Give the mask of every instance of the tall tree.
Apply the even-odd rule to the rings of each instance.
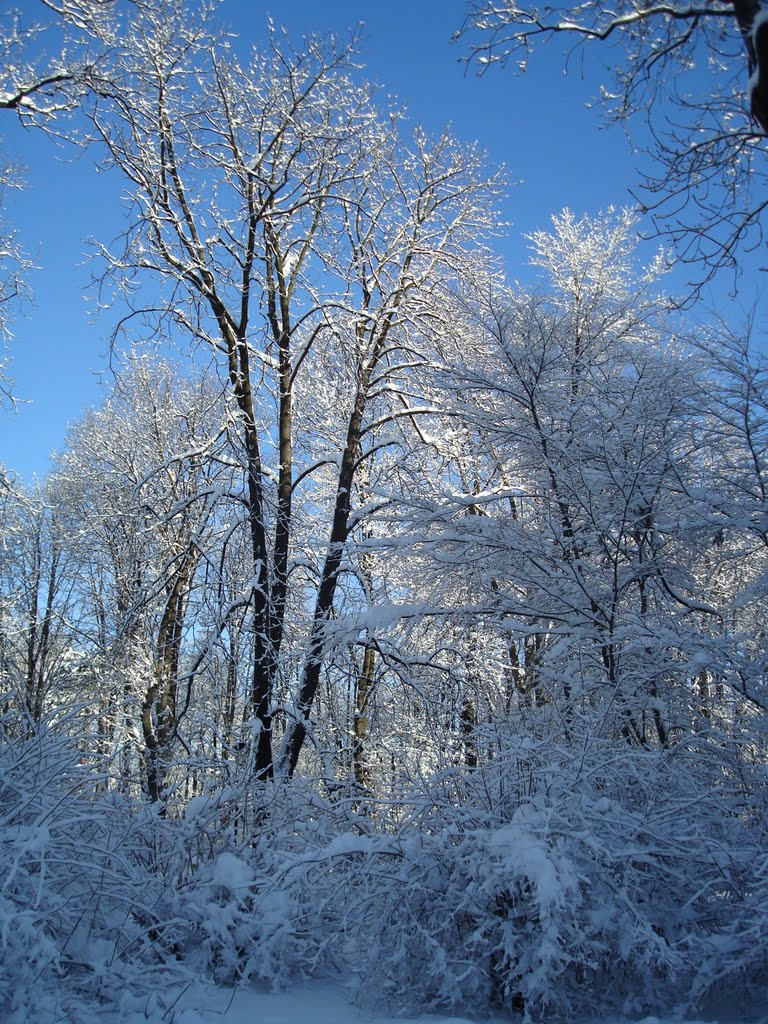
[[[476,234],[489,228],[488,197],[495,187],[478,154],[445,136],[432,143],[418,132],[410,142],[400,138],[397,113],[378,115],[368,89],[352,81],[353,46],[310,38],[298,52],[273,31],[268,49],[242,68],[225,40],[190,22],[184,4],[166,3],[143,11],[123,42],[119,59],[126,72],[98,97],[90,112],[93,133],[132,186],[132,211],[124,248],[103,251],[112,272],[123,281],[130,301],[139,274],[154,276],[163,292],[158,327],[210,346],[237,410],[234,422],[244,473],[243,501],[251,543],[252,714],[256,723],[254,769],[262,779],[273,775],[273,708],[290,595],[291,558],[298,546],[296,502],[328,516],[327,550],[321,561],[305,662],[281,763],[288,775],[294,772],[317,688],[340,568],[351,530],[353,489],[369,417],[393,401],[408,410],[406,381],[420,360],[411,350],[418,333],[434,336],[447,328],[437,315],[439,286],[460,273]],[[340,397],[322,431],[332,442],[326,449],[300,434],[302,418],[311,431],[311,405],[329,372]]]
[[[153,802],[161,800],[179,725],[183,642],[190,629],[187,618],[201,560],[215,559],[215,508],[229,489],[229,467],[219,458],[226,443],[225,417],[218,387],[209,382],[185,378],[160,359],[136,359],[117,378],[111,398],[70,429],[67,450],[59,456],[54,481],[62,511],[72,525],[72,546],[80,558],[81,633],[101,663],[112,662],[106,673],[110,690],[102,718],[118,721],[124,713],[132,719],[125,727],[142,736],[146,789]]]
[[[75,659],[69,618],[72,608],[72,575],[68,570],[69,556],[62,524],[46,489],[27,490],[13,486],[10,482],[3,485],[2,516],[2,545],[0,549],[0,674],[9,690],[17,695],[18,725],[22,733],[35,732],[49,709],[49,699],[63,683],[68,663]]]
[[[498,293],[490,299],[484,320],[485,338],[455,372],[462,413],[487,442],[475,459],[483,486],[446,493],[443,514],[462,507],[475,513],[444,522],[444,559],[458,561],[466,544],[467,582],[475,596],[475,616],[504,624],[511,633],[510,666],[512,707],[544,705],[548,728],[568,737],[579,719],[638,744],[667,743],[672,722],[678,725],[698,647],[700,617],[719,621],[720,611],[701,596],[692,570],[697,546],[712,543],[710,516],[700,501],[691,505],[685,485],[698,477],[700,439],[692,410],[698,386],[693,363],[671,333],[663,301],[653,294],[653,273],[632,270],[633,218],[625,214],[578,220],[567,212],[553,219],[554,231],[532,235],[533,261],[546,270],[549,288],[536,294]]]

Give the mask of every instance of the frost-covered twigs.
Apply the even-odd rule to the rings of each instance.
[[[172,970],[173,901],[161,875],[146,870],[146,842],[157,825],[116,794],[101,791],[104,777],[84,764],[79,749],[65,734],[44,727],[28,740],[3,741],[0,747],[0,786],[2,790],[2,821],[0,829],[2,852],[0,955],[1,967],[0,1002],[4,1019],[22,1022],[52,1006],[75,1013],[80,1000],[119,1002],[122,994],[137,985],[151,989],[157,969]]]
[[[42,0],[26,5],[23,18],[11,7],[0,20],[0,51],[2,70],[0,80],[0,109],[15,113],[25,124],[39,124],[53,130],[53,123],[58,116],[74,109],[90,90],[104,86],[104,54],[114,42],[116,0]],[[46,25],[30,20],[40,15],[49,17],[55,15],[52,24]]]

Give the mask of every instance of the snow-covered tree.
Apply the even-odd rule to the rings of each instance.
[[[698,478],[700,437],[695,425],[696,365],[685,346],[676,343],[663,301],[653,290],[655,271],[633,269],[633,218],[625,213],[578,220],[566,211],[553,219],[553,230],[532,235],[533,262],[547,272],[546,290],[527,294],[515,288],[490,294],[482,321],[484,335],[454,371],[458,416],[464,417],[479,445],[463,475],[446,477],[442,498],[434,497],[427,543],[442,553],[444,586],[452,588],[452,572],[466,580],[466,598],[492,629],[502,627],[510,635],[507,673],[487,673],[497,687],[506,686],[511,708],[540,707],[550,729],[567,736],[579,717],[585,726],[639,743],[666,743],[685,720],[690,678],[695,673],[697,630],[688,627],[699,616],[718,618],[720,613],[699,592],[692,566],[700,545],[711,545],[714,534],[706,508],[692,506],[686,484]]]
[[[75,667],[70,616],[72,612],[72,577],[65,532],[48,488],[24,489],[7,480],[3,485],[0,507],[2,516],[2,545],[0,549],[0,678],[7,698],[13,697],[13,717],[6,726],[22,735],[35,731],[58,698]]]
[[[292,775],[305,737],[318,684],[340,571],[355,519],[351,503],[371,420],[409,414],[410,379],[424,361],[424,350],[450,328],[441,312],[441,288],[470,270],[479,238],[492,226],[488,202],[497,185],[479,153],[444,135],[432,141],[418,130],[409,139],[399,128],[397,112],[378,113],[368,90],[350,78],[353,47],[313,38],[296,51],[275,32],[267,49],[242,68],[224,40],[214,38],[198,19],[191,25],[183,4],[166,3],[143,11],[120,45],[124,76],[102,92],[90,110],[93,133],[132,188],[131,224],[123,250],[103,251],[109,268],[133,300],[137,280],[152,276],[164,293],[157,327],[210,347],[237,410],[235,424],[244,472],[252,573],[252,712],[257,723],[255,772],[269,778],[273,770],[272,714],[293,586],[315,592],[315,608],[305,634],[299,682],[286,707],[291,719],[280,758],[281,769]],[[313,526],[316,574],[307,579],[303,563],[293,574],[291,561],[303,547],[295,509],[302,505],[324,515],[324,526]],[[327,379],[337,395],[329,423],[312,425],[312,404]],[[302,421],[318,434],[301,437]]]
[[[222,453],[226,446],[226,419],[218,387],[201,379],[186,378],[158,359],[137,358],[118,377],[108,400],[69,430],[67,449],[59,456],[53,485],[72,534],[70,543],[79,558],[80,632],[105,674],[108,689],[100,693],[99,739],[110,744],[116,731],[136,740],[140,727],[147,792],[154,802],[161,799],[184,700],[180,688],[190,666],[183,662],[183,643],[189,631],[187,616],[204,560],[217,561],[215,508],[229,489],[229,467]]]

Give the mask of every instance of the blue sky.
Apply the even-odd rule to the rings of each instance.
[[[222,17],[243,40],[264,40],[268,14],[296,40],[314,30],[344,33],[362,21],[366,30],[361,55],[368,76],[405,105],[412,119],[435,133],[448,122],[460,139],[479,141],[493,163],[505,165],[512,181],[502,214],[509,227],[499,245],[511,278],[526,278],[524,233],[548,225],[550,215],[568,205],[578,215],[632,202],[627,190],[638,178],[630,146],[621,129],[598,130],[599,115],[585,106],[606,76],[600,72],[597,52],[590,53],[584,78],[576,61],[565,76],[561,53],[553,45],[535,56],[528,74],[518,77],[498,68],[478,79],[458,62],[463,50],[450,39],[464,18],[464,0],[326,0],[283,0],[279,5],[250,0],[222,0]],[[62,446],[67,423],[77,418],[85,405],[99,401],[99,376],[108,369],[108,338],[118,313],[105,310],[94,320],[95,297],[87,285],[99,266],[87,260],[89,235],[108,242],[121,230],[120,183],[108,175],[97,175],[88,156],[72,162],[47,139],[22,129],[9,113],[0,120],[4,151],[26,167],[28,187],[9,202],[9,217],[20,228],[27,250],[38,266],[31,279],[35,303],[27,305],[9,346],[18,397],[22,400],[15,415],[0,414],[0,462],[26,479],[45,475],[50,451]]]

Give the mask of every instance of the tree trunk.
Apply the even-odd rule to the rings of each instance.
[[[369,733],[369,708],[374,685],[375,653],[373,645],[368,641],[365,647],[362,668],[356,679],[355,693],[353,767],[356,782],[361,788],[368,789],[370,784],[370,773],[367,763],[365,746]]]
[[[176,705],[181,644],[190,586],[200,556],[194,543],[190,542],[172,582],[162,617],[157,641],[153,683],[148,689],[143,702],[141,720],[145,746],[145,763],[147,792],[152,803],[162,801],[170,750],[177,724]]]

